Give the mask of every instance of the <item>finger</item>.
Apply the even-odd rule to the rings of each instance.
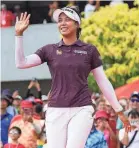
[[[23,20],[26,20],[27,12],[25,12],[23,18]]]
[[[16,22],[20,21],[19,20],[18,15],[16,18]]]
[[[25,21],[29,20],[31,15],[32,14],[28,14],[28,16],[27,16]]]
[[[20,20],[21,22],[23,19],[23,17],[24,13],[21,13]]]
[[[31,15],[29,14],[25,20],[25,23],[28,23]]]

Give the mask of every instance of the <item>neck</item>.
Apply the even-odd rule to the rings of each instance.
[[[66,45],[71,45],[77,41],[77,37],[75,35],[71,37],[63,37],[63,40]]]
[[[12,144],[18,144],[18,140],[16,139],[17,140],[12,140]]]
[[[6,109],[1,109],[0,115],[2,115],[6,113]]]

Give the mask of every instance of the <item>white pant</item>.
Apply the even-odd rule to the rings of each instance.
[[[92,127],[93,123],[93,119],[92,115],[94,112],[94,108],[91,106],[84,106],[82,107],[64,108],[54,108],[52,107],[48,108],[46,116],[46,125],[48,148],[84,148],[85,144]]]

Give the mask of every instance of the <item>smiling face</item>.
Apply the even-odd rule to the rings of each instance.
[[[67,14],[61,13],[58,20],[58,27],[60,32],[63,37],[66,36],[64,37],[69,37],[75,35],[76,37],[77,28],[79,27],[78,23],[77,23],[66,15]]]
[[[11,129],[9,132],[10,138],[13,140],[17,140],[20,136],[20,135],[19,131],[15,129]]]

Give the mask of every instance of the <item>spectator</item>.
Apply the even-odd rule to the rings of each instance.
[[[21,115],[18,115],[14,117],[11,123],[10,128],[13,128],[11,127],[16,126],[20,128],[22,132],[22,134],[19,139],[19,142],[25,146],[25,148],[36,148],[37,144],[37,139],[39,135],[41,132],[41,124],[40,120],[37,120],[33,118],[33,106],[31,102],[29,101],[22,101],[21,104]]]
[[[117,116],[115,112],[107,100],[106,100],[105,104],[106,102],[106,111],[109,117],[109,121],[108,122],[114,134],[116,135],[116,126]],[[110,137],[109,142],[109,148],[117,148],[117,139],[116,138],[112,139]]]
[[[59,3],[57,1],[53,1],[50,5],[49,3],[49,10],[48,15],[51,19],[52,22],[56,22],[53,20],[53,12],[57,9],[59,8]]]
[[[37,148],[42,148],[43,144],[45,144],[46,138],[46,136],[44,124],[44,120],[41,120],[42,118],[42,113],[43,107],[42,106],[43,102],[39,99],[35,99],[34,110],[33,118],[37,120],[40,120],[41,123],[41,125],[40,125],[42,128],[41,133],[37,140]]]
[[[1,107],[0,105],[1,109],[1,113],[0,111],[1,115],[1,134],[2,132],[1,136],[1,140],[3,145],[5,145],[8,141],[8,130],[10,125],[11,119],[12,121],[13,116],[7,112],[7,108],[10,104],[10,101],[8,97],[6,96],[1,96]]]
[[[119,100],[119,102],[123,108],[124,111],[128,110],[128,106],[129,108],[127,98],[123,98]]]
[[[130,99],[129,104],[129,108],[126,112],[125,110],[125,115],[129,115],[128,114],[132,109],[136,109],[139,113],[139,92],[136,92],[136,91],[132,93]]]
[[[92,129],[86,143],[85,148],[108,148],[108,146],[105,138],[104,137],[105,124],[104,120],[105,122],[108,118],[106,113],[104,114],[101,113],[105,111],[97,111],[96,114],[95,121],[95,125],[96,127]]]
[[[96,120],[97,119],[99,119],[103,120],[103,123],[105,126],[104,132],[104,136],[107,142],[109,148],[110,148],[110,138],[112,140],[116,140],[116,138],[115,134],[109,124],[109,117],[107,113],[105,112],[107,111],[104,111],[100,110],[102,111],[97,111],[95,115]]]
[[[9,27],[13,25],[14,23],[14,19],[15,19],[13,14],[12,13],[12,12],[7,10],[7,6],[4,4],[1,5],[0,18],[0,23],[1,27]]]
[[[124,146],[124,148],[135,148],[139,146],[139,112],[135,110],[131,110],[128,114],[128,119],[130,122],[131,126],[131,130],[130,132],[128,128],[126,129],[124,128],[119,131],[119,139],[122,143]]]
[[[2,91],[2,95],[7,96],[9,98],[10,102],[9,106],[7,108],[7,112],[13,116],[15,116],[17,114],[16,110],[14,106],[12,106],[13,102],[13,98],[11,93],[9,89],[6,89]]]
[[[13,91],[12,98],[14,98],[19,95],[19,91],[20,90],[16,89]]]
[[[22,97],[18,95],[14,98],[13,102],[13,106],[14,106],[16,110],[16,114],[20,114],[20,104],[22,100]]]
[[[134,109],[138,111],[139,113],[139,93],[137,92],[133,92],[130,98],[129,103],[129,109],[124,112],[125,115],[127,116],[130,111]],[[119,130],[123,128],[123,124],[119,118],[118,118],[116,127],[118,131]]]
[[[122,0],[111,0],[110,5],[110,6],[114,6],[119,4],[123,4],[125,2]]]
[[[105,100],[103,99],[98,99],[96,102],[97,110],[102,110],[106,111],[106,107]]]
[[[20,18],[21,12],[21,10],[20,5],[15,5],[14,8],[14,13],[15,19],[16,17]]]
[[[38,120],[42,119],[42,112],[43,108],[41,104],[39,103],[37,103],[34,107],[34,112],[33,117],[34,119],[38,119]],[[40,101],[41,101],[41,100],[40,99]]]
[[[34,79],[29,83],[28,88],[26,95],[25,99],[26,98],[27,98],[31,101],[34,101],[35,97],[32,93],[30,93],[32,87],[35,87],[37,89],[38,93],[38,98],[41,99],[42,94],[39,82],[38,81],[36,78],[32,78]]]
[[[3,145],[1,140],[0,143],[0,148],[3,148]]]
[[[48,96],[44,95],[42,95],[43,107],[43,112],[46,112],[47,111],[48,103]]]
[[[21,134],[21,129],[17,127],[12,127],[9,131],[9,135],[11,139],[11,143],[7,143],[9,144],[4,145],[4,148],[26,148],[21,144],[19,143],[18,140],[22,133]]]
[[[76,1],[72,0],[68,0],[68,4],[67,5],[68,7],[75,6],[76,6]]]
[[[88,18],[92,13],[93,12],[98,9],[100,5],[100,1],[99,0],[93,1],[95,0],[88,0],[88,3],[86,5],[84,10],[85,14],[85,18]]]

